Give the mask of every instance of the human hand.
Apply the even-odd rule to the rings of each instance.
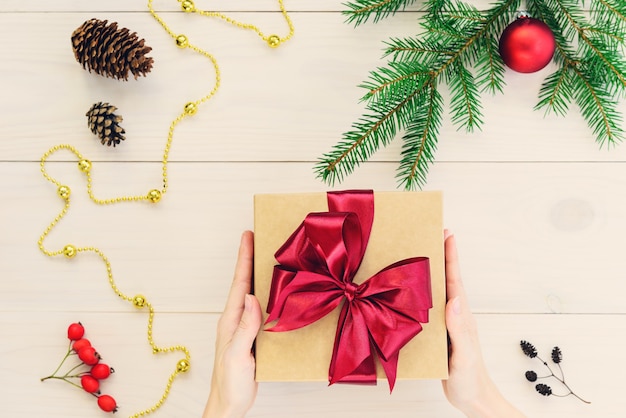
[[[443,389],[448,401],[467,416],[473,418],[519,418],[524,416],[503,397],[491,379],[485,366],[480,347],[476,323],[470,310],[466,293],[461,279],[455,237],[446,231],[445,236],[445,264],[447,295],[446,320],[450,341],[449,378],[442,381]]]
[[[236,418],[244,417],[256,398],[257,386],[255,379],[255,360],[251,350],[254,341],[262,321],[262,315],[259,303],[255,296],[249,294],[251,289],[253,252],[253,233],[247,230],[242,236],[233,280],[225,308],[218,322],[215,358],[210,395],[202,418]]]

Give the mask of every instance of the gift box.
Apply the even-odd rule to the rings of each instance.
[[[442,379],[448,376],[448,352],[445,322],[445,290],[442,197],[440,192],[392,192],[346,191],[341,192],[294,194],[263,194],[254,196],[254,290],[264,313],[264,325],[258,334],[255,347],[257,381],[322,381],[369,384],[387,376],[391,390],[396,379]]]

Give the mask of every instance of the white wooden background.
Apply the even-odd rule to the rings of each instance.
[[[4,417],[69,417],[102,416],[91,397],[59,381],[38,381],[54,369],[66,350],[65,329],[70,322],[82,320],[92,341],[117,372],[104,388],[118,399],[122,417],[153,405],[178,357],[153,355],[145,340],[146,314],[113,296],[101,261],[86,253],[72,260],[44,257],[37,248],[37,238],[62,207],[54,186],[41,177],[38,158],[50,147],[64,142],[77,146],[93,163],[94,192],[101,197],[144,193],[160,185],[160,160],[169,124],[185,103],[209,92],[213,75],[209,62],[188,50],[180,50],[148,14],[145,1],[1,0],[0,7],[0,173],[3,191],[0,218],[0,413]],[[193,370],[176,380],[169,399],[155,417],[199,417],[209,391],[216,323],[228,291],[241,230],[252,229],[252,196],[256,193],[328,190],[313,174],[314,161],[332,146],[364,110],[357,100],[363,93],[357,86],[380,61],[383,39],[416,33],[419,5],[382,22],[356,28],[344,23],[339,0],[284,0],[296,27],[294,39],[273,51],[255,35],[216,21],[180,12],[176,0],[154,2],[175,32],[187,34],[194,43],[216,54],[224,82],[216,97],[178,127],[171,153],[170,190],[159,205],[129,204],[101,207],[87,200],[83,176],[70,153],[55,154],[48,171],[73,189],[71,212],[46,241],[52,250],[67,244],[99,246],[110,259],[118,285],[126,294],[144,293],[157,309],[153,335],[159,345],[186,344],[192,352]],[[505,95],[484,96],[485,124],[482,131],[468,135],[445,122],[426,190],[444,190],[445,223],[457,236],[465,283],[478,321],[487,364],[506,397],[532,417],[623,417],[626,409],[623,380],[626,345],[624,247],[626,231],[626,146],[600,150],[575,107],[566,118],[546,117],[532,110],[541,81],[550,68],[529,76],[507,71]],[[461,417],[446,401],[438,381],[401,381],[391,396],[384,382],[374,387],[298,383],[262,384],[250,417]],[[74,61],[69,38],[74,29],[91,17],[110,20],[139,33],[153,49],[154,70],[145,78],[123,82],[90,74]],[[572,398],[542,398],[523,377],[526,370],[540,365],[521,355],[519,339],[531,340],[546,358],[554,344],[563,348],[565,373],[572,388],[593,403],[587,406]],[[237,19],[254,23],[268,33],[287,33],[275,0],[197,0],[197,8],[224,10]],[[355,188],[396,190],[394,177],[401,145],[398,139],[334,189]],[[85,111],[97,100],[118,105],[128,139],[116,149],[103,147],[86,127]],[[485,8],[487,1],[475,0],[474,4]]]

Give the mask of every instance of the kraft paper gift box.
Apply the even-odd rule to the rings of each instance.
[[[442,197],[440,192],[373,192],[374,206],[371,233],[359,268],[353,279],[354,284],[360,284],[384,268],[401,260],[414,257],[427,257],[429,261],[432,308],[428,310],[428,323],[422,323],[423,329],[400,349],[397,367],[397,379],[440,379],[448,377],[448,353],[445,314],[446,295],[445,290]],[[281,332],[267,331],[276,321],[263,326],[256,339],[256,381],[329,381],[329,370],[340,313],[344,300],[333,310],[321,318],[299,329]],[[265,322],[268,317],[267,308],[274,266],[278,265],[275,254],[310,213],[329,211],[327,193],[303,193],[299,194],[263,194],[254,196],[254,277],[253,290],[260,302]],[[377,379],[384,379],[386,375],[377,356],[375,361]]]

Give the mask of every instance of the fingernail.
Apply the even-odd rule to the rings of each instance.
[[[455,314],[458,315],[461,313],[461,305],[459,297],[457,295],[452,302],[452,309]]]
[[[445,229],[444,230],[444,241],[453,235],[452,232],[449,231],[451,230]]]

